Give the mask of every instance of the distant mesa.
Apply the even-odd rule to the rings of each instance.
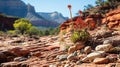
[[[38,14],[47,19],[51,21],[54,21],[58,23],[63,23],[66,19],[67,21],[68,17],[64,17],[60,12],[59,14],[56,10],[55,12],[48,13],[42,12],[38,12]]]
[[[26,18],[30,20],[32,24],[36,26],[51,27],[58,27],[56,26],[60,25],[60,23],[64,22],[67,18],[62,16],[62,14],[57,12],[47,13],[41,12],[43,13],[39,12],[37,13],[35,10],[34,6],[33,6],[30,4],[26,4],[21,0],[0,0],[0,13],[3,13],[10,16],[15,16],[21,18]]]

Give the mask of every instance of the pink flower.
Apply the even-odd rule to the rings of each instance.
[[[83,14],[83,13],[80,9],[78,12],[79,14]]]
[[[68,5],[68,7],[70,10],[72,6],[70,5]]]

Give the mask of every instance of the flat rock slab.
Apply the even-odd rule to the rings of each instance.
[[[84,64],[73,66],[76,67],[120,67],[120,63],[114,63],[104,64],[100,64],[88,63],[82,63]]]
[[[99,64],[101,65],[90,63],[86,64],[88,63],[84,63],[80,65],[76,65],[75,67],[105,67],[107,65],[105,64]]]

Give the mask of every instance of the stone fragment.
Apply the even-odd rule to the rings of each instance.
[[[60,55],[58,56],[58,60],[61,61],[67,60],[68,55],[66,54],[64,55]]]
[[[76,56],[73,54],[71,54],[66,58],[71,61],[72,60],[76,59]]]
[[[23,61],[27,60],[27,58],[23,57],[17,57],[13,59],[15,60],[13,61],[20,61],[18,62]]]
[[[68,50],[69,55],[70,54],[74,52],[75,51],[82,49],[85,45],[84,46],[84,42],[78,42],[73,46],[71,46]]]
[[[76,49],[75,50],[75,46],[71,46],[68,50],[68,54],[69,54],[73,53]]]
[[[102,43],[105,44],[109,44],[113,42],[110,40],[106,40]]]
[[[49,65],[49,67],[56,67],[58,66],[54,64],[50,64],[52,65]]]
[[[31,52],[30,55],[32,56],[36,56],[37,57],[41,56],[41,52],[39,51],[35,51],[37,52]]]
[[[81,54],[77,56],[79,57],[77,58],[82,59],[84,58],[88,55],[84,54]]]
[[[65,64],[64,67],[72,67],[68,64]]]
[[[80,60],[75,63],[78,65],[84,63]]]
[[[92,50],[91,46],[86,46],[84,49],[84,53],[88,54],[88,52],[89,54]]]

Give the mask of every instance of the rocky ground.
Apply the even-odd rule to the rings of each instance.
[[[29,37],[27,36],[0,36],[0,67],[120,67],[120,31],[109,30],[101,29],[103,28],[99,28],[93,31],[89,31],[91,35],[91,37],[90,42],[85,44],[81,42],[75,44],[70,41],[70,33],[66,33],[65,35],[49,36],[40,37],[34,36]],[[62,38],[63,38],[63,40],[59,40]]]

